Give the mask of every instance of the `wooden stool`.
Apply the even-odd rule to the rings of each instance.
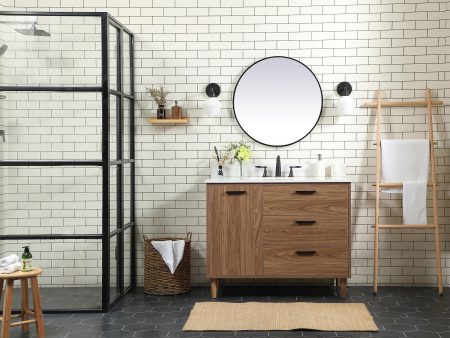
[[[5,288],[4,297],[3,315],[0,319],[2,322],[2,338],[10,338],[10,328],[21,325],[22,327],[22,332],[24,333],[29,331],[29,324],[36,323],[37,334],[38,338],[45,338],[44,326],[40,296],[37,277],[42,273],[42,269],[38,268],[34,268],[32,271],[26,272],[19,271],[9,274],[0,274],[0,285],[3,290],[4,279],[7,283]],[[16,315],[11,315],[14,280],[20,280],[21,284],[21,313]],[[31,285],[34,309],[34,311],[29,310],[28,293],[28,279],[31,279]],[[22,321],[12,322],[11,319],[21,317]],[[29,315],[33,315],[35,319],[29,319]]]

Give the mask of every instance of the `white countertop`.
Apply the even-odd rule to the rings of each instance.
[[[350,178],[346,177],[302,177],[243,177],[242,178],[236,177],[216,177],[204,180],[208,184],[215,183],[213,184],[228,183],[351,183]]]

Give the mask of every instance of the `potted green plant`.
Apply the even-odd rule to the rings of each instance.
[[[149,88],[145,87],[148,93],[155,101],[158,106],[157,113],[157,118],[160,119],[165,119],[166,117],[166,112],[165,105],[167,101],[167,96],[170,92],[167,90],[162,86],[160,86],[158,90],[158,88]]]

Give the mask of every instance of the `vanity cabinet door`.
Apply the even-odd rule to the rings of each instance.
[[[262,225],[262,185],[250,184],[207,184],[207,260],[208,274],[211,278],[220,277],[260,276],[263,272],[262,247],[262,238],[263,234]]]

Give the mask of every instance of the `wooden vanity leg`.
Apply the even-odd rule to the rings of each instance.
[[[336,288],[340,288],[340,278],[336,278]]]
[[[339,292],[339,296],[342,298],[346,298],[348,294],[347,285],[347,278],[340,278],[339,281],[340,287]]]
[[[210,284],[211,288],[211,296],[213,299],[217,298],[219,285],[219,279],[215,278],[211,278]]]

